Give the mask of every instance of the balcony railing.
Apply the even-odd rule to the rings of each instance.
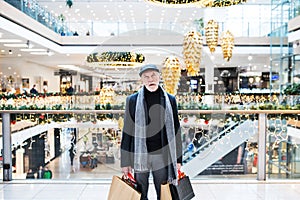
[[[265,180],[269,178],[299,178],[299,153],[298,149],[300,135],[299,110],[179,110],[180,121],[183,141],[184,157],[192,156],[191,161],[195,162],[200,159],[209,158],[213,165],[196,175],[197,179],[207,175],[215,175],[217,168],[219,175],[243,175],[247,178],[255,176],[257,180]],[[83,137],[88,134],[94,136],[93,130],[102,134],[101,145],[97,138],[92,144],[105,149],[99,152],[111,156],[105,161],[101,160],[101,164],[111,167],[115,167],[115,173],[119,172],[119,167],[115,165],[119,160],[119,148],[124,110],[1,110],[2,118],[3,170],[3,180],[8,181],[13,179],[24,179],[25,170],[26,166],[17,166],[24,162],[13,162],[13,156],[17,161],[20,157],[21,149],[25,149],[25,154],[32,163],[35,158],[27,153],[38,146],[33,145],[40,139],[49,143],[42,150],[44,165],[48,164],[69,148],[66,143],[61,143],[58,156],[54,151],[55,145],[53,140],[58,137],[65,138],[68,131],[78,129],[77,136],[77,145],[83,145]],[[224,151],[224,147],[230,152],[221,159],[217,157],[212,160],[213,153],[219,150]],[[31,122],[30,126],[17,129],[12,133],[12,129],[19,125],[23,122]],[[189,172],[190,168],[189,162],[185,162],[182,168]],[[19,119],[12,124],[11,115],[19,115]],[[234,154],[235,156],[234,163],[227,158]],[[100,178],[106,176],[100,173],[96,176]],[[53,128],[61,131],[53,133]],[[57,174],[53,178],[64,177]],[[245,129],[245,121],[249,124]],[[235,139],[241,141],[236,144]],[[61,130],[66,130],[64,135]],[[207,152],[201,151],[208,148]],[[91,173],[93,178],[96,175]],[[104,159],[100,155],[99,159]],[[192,144],[193,148],[188,147]],[[114,164],[110,163],[113,159]]]
[[[193,24],[192,20],[187,26],[186,22],[179,22],[175,24],[173,21],[165,22],[161,24],[160,22],[154,23],[143,22],[139,23],[121,22],[116,22],[106,23],[98,21],[80,22],[64,21],[63,16],[59,17],[55,16],[50,12],[33,0],[32,1],[28,0],[4,0],[8,3],[44,25],[53,31],[64,36],[73,36],[75,31],[81,36],[85,35],[100,36],[118,36],[120,35],[133,34],[136,30],[138,35],[145,34],[153,34],[148,30],[162,30],[155,32],[161,34],[170,34],[170,32],[180,34],[185,34],[192,29],[199,29],[199,24],[197,24],[197,20],[196,18]],[[251,12],[243,11],[242,5],[239,10],[241,17],[219,22],[219,34],[228,29],[230,29],[235,37],[256,37],[267,36],[274,32],[269,28],[274,27],[278,27],[277,23],[270,20],[269,15],[265,13],[263,18],[254,18],[251,14]],[[261,4],[254,8],[262,12],[266,12],[270,6]],[[203,23],[206,24],[209,19],[204,19]],[[273,26],[269,26],[272,22]],[[249,9],[252,9],[251,4]],[[237,10],[232,11],[237,13]]]

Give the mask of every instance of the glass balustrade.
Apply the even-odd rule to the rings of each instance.
[[[240,178],[258,180],[265,176],[268,179],[297,179],[300,175],[300,164],[298,147],[300,143],[299,102],[299,95],[287,100],[289,105],[275,105],[276,100],[266,98],[263,102],[256,102],[259,98],[252,97],[252,101],[246,96],[241,96],[240,100],[249,99],[243,105],[233,96],[225,96],[220,95],[215,97],[215,105],[211,106],[201,104],[197,102],[199,97],[190,98],[191,105],[183,105],[187,97],[178,98],[183,150],[183,167],[187,172],[194,173],[193,177],[199,179]],[[2,147],[7,148],[12,151],[11,167],[13,179],[25,179],[28,170],[32,169],[36,179],[39,166],[48,167],[53,173],[53,179],[63,180],[68,179],[103,179],[110,178],[114,174],[120,174],[120,150],[121,132],[123,125],[124,104],[119,103],[115,106],[103,101],[99,95],[90,95],[86,95],[35,97],[17,98],[11,97],[7,99],[2,98],[1,103],[2,124],[1,135],[7,142],[7,136],[4,131],[10,128],[11,146],[7,147],[7,143],[2,143]],[[3,117],[9,112],[9,125]],[[1,170],[5,170],[6,163],[2,160],[2,166]],[[71,156],[74,152],[74,157],[71,164]],[[260,171],[264,173],[261,178]],[[221,102],[227,105],[222,106]]]
[[[172,21],[160,23],[161,22],[154,23],[144,22],[140,23],[122,22],[118,21],[114,22],[88,21],[83,22],[79,21],[66,20],[66,17],[62,14],[58,16],[55,16],[45,8],[38,4],[38,2],[33,0],[5,0],[5,1],[55,32],[64,36],[73,36],[76,31],[79,36],[84,36],[88,35],[97,36],[113,36],[131,34],[135,32],[140,35],[144,35],[151,34],[150,30],[154,29],[158,34],[168,34],[170,33],[185,34],[192,29],[203,31],[197,22],[199,19],[196,18],[188,22],[184,21],[175,23]],[[219,31],[220,33],[227,30],[231,30],[235,37],[255,37],[268,36],[272,32],[277,30],[271,30],[271,27],[276,27],[276,22],[271,20],[271,9],[270,4],[253,4],[235,6],[226,8],[228,14],[227,18],[215,16],[214,19],[218,21],[219,25]],[[210,20],[209,16],[213,14],[207,9],[207,16],[202,19],[205,25]],[[253,10],[257,10],[259,14],[252,12]],[[274,23],[275,25],[270,26],[270,23]]]

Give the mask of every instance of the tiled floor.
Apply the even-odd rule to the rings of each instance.
[[[77,157],[75,160],[75,164],[73,168],[70,166],[69,155],[66,153],[60,157],[50,162],[48,166],[53,172],[53,180],[45,180],[41,179],[29,180],[14,177],[12,181],[0,183],[0,199],[9,200],[86,200],[106,200],[109,191],[112,175],[121,175],[118,163],[107,165],[99,164],[96,169],[81,168]],[[195,194],[194,200],[270,200],[300,200],[300,180],[283,180],[261,181],[256,181],[254,175],[248,179],[236,177],[226,177],[218,178],[204,177],[191,180]],[[151,182],[149,190],[149,200],[155,200],[156,198],[153,184]]]
[[[108,181],[55,181],[51,180],[51,182],[42,181],[40,182],[36,180],[34,181],[25,181],[27,182],[14,181],[7,183],[0,184],[0,198],[7,200],[30,200],[28,199],[43,200],[103,200],[107,199],[108,192],[110,186]],[[255,181],[251,182],[239,181],[206,181],[192,180],[193,184],[193,188],[196,196],[194,200],[273,200],[300,200],[300,182],[270,182],[262,183]],[[154,186],[151,183],[150,188],[149,200],[155,200]]]

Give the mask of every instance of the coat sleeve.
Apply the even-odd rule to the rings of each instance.
[[[126,98],[126,102],[124,120],[124,124],[122,132],[121,145],[121,167],[126,167],[130,166],[133,167],[133,152],[134,146],[133,142],[134,140],[133,136],[134,132],[134,120],[130,111],[131,110],[130,107],[132,106],[130,102],[130,96]]]
[[[183,164],[182,163],[182,139],[180,123],[179,118],[177,106],[176,100],[174,96],[172,96],[171,101],[172,108],[173,112],[174,126],[176,137],[176,145],[177,163]]]

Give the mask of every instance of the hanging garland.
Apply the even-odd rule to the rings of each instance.
[[[86,61],[91,64],[98,64],[98,65],[102,64],[110,66],[122,66],[133,65],[137,63],[143,63],[145,60],[145,58],[143,54],[141,54],[130,52],[104,52],[100,54],[96,52],[97,53],[93,53],[87,56]]]
[[[187,6],[204,7],[226,7],[241,4],[247,2],[247,0],[148,0],[149,2],[156,3],[161,5],[178,6]]]

